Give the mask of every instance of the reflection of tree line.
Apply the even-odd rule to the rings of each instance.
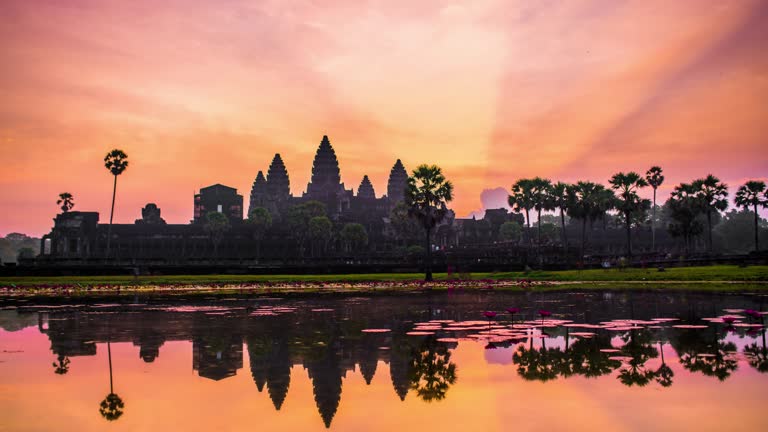
[[[738,367],[737,347],[734,343],[725,340],[721,329],[710,327],[706,329],[668,329],[657,331],[645,328],[619,333],[624,345],[616,349],[612,346],[610,335],[600,332],[589,338],[579,338],[572,343],[568,328],[564,329],[565,347],[547,347],[547,338],[542,338],[541,347],[534,347],[533,338],[524,343],[519,343],[513,355],[513,363],[517,365],[517,373],[526,380],[547,381],[561,377],[565,378],[576,375],[592,378],[610,374],[617,370],[617,379],[626,386],[645,386],[654,381],[665,388],[673,385],[674,371],[666,362],[663,345],[668,343],[678,354],[680,364],[686,370],[723,380],[727,379]],[[762,344],[754,343],[744,348],[744,353],[749,364],[760,372],[768,372],[768,352],[765,341],[765,330],[761,329]],[[647,366],[647,361],[661,356],[661,365],[654,369]],[[669,331],[672,337],[665,341],[664,333]]]

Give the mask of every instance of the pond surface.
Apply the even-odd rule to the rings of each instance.
[[[366,297],[338,296],[280,298],[188,298],[132,297],[109,303],[38,303],[21,300],[0,300],[0,430],[28,431],[57,430],[213,430],[218,431],[269,430],[405,431],[412,430],[546,430],[768,430],[768,363],[764,321],[768,297],[749,295],[620,292],[534,293],[465,292]]]

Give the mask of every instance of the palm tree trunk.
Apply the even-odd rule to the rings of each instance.
[[[759,251],[758,234],[758,207],[756,202],[754,205],[754,233],[755,247],[755,251]]]
[[[538,210],[537,223],[537,253],[540,253],[541,239],[541,209]]]
[[[431,236],[431,232],[432,228],[430,227],[426,229],[426,235],[425,268],[425,281],[430,282],[433,280],[432,269]]]
[[[108,342],[108,360],[109,364],[110,384],[110,394],[113,394],[113,375],[112,370],[111,351],[111,347],[109,339]]]
[[[631,213],[629,212],[625,212],[625,219],[627,239],[627,255],[628,261],[631,260],[632,253],[631,240],[631,221],[630,223]]]
[[[583,259],[585,251],[586,235],[586,226],[587,218],[585,217],[582,221],[582,232],[581,251],[581,255],[580,259]]]
[[[656,193],[657,189],[655,186],[653,189],[653,200],[652,221],[652,252],[656,253],[655,242],[655,233],[656,211]]]
[[[532,241],[530,233],[530,228],[531,228],[530,224],[530,220],[529,209],[525,209],[526,215],[526,221],[527,229],[526,236],[528,240],[529,248],[532,246]]]
[[[109,257],[110,251],[111,235],[111,231],[113,219],[115,199],[116,195],[116,187],[117,175],[114,175],[113,194],[111,207],[110,218],[108,229],[107,238],[106,257]]]
[[[560,208],[561,224],[562,235],[563,245],[564,250],[567,254],[568,247],[567,242],[567,235],[565,229],[565,225],[564,212],[562,207]]]
[[[708,251],[711,255],[713,247],[712,242],[712,227],[711,214],[711,210],[707,211],[708,232]]]

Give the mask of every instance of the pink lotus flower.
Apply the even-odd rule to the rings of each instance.
[[[763,316],[758,312],[758,311],[750,309],[748,309],[744,311],[744,313],[752,318],[759,319]]]
[[[497,313],[492,311],[486,311],[482,313],[486,318],[491,319],[495,317],[496,317]]]
[[[731,324],[735,322],[736,320],[736,318],[732,317],[723,317],[722,319],[724,323],[729,324]]]
[[[542,318],[547,317],[549,317],[553,314],[549,311],[545,310],[539,310],[539,314]]]
[[[514,314],[520,312],[520,310],[519,308],[509,307],[511,308],[507,308],[506,311],[511,314]]]

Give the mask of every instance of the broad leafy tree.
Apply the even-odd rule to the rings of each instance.
[[[765,182],[761,181],[749,181],[738,189],[735,195],[735,204],[747,210],[751,208],[754,212],[754,237],[755,251],[759,251],[759,240],[758,223],[759,219],[758,210],[759,207],[765,208],[768,207],[768,195]]]
[[[127,155],[121,150],[117,149],[114,149],[105,156],[104,161],[106,167],[114,177],[113,192],[109,223],[107,237],[106,255],[108,257],[110,253],[111,233],[111,229],[113,221],[114,209],[116,194],[116,189],[117,177],[123,173],[128,167],[129,163]]]
[[[665,178],[662,173],[663,171],[661,167],[657,166],[653,166],[646,172],[645,179],[650,187],[651,186],[653,190],[652,215],[652,249],[655,253],[655,245],[656,201],[657,190],[663,183]]]
[[[249,214],[247,222],[250,226],[252,230],[254,241],[256,242],[257,254],[257,260],[260,256],[261,244],[266,234],[272,225],[273,221],[271,213],[265,207],[255,207]]]
[[[502,224],[499,228],[499,236],[501,240],[519,243],[522,235],[522,227],[516,222],[511,221],[507,221]]]
[[[693,187],[697,190],[697,194],[702,211],[705,213],[707,220],[707,228],[708,232],[707,245],[708,250],[711,254],[713,248],[712,235],[713,226],[712,223],[712,216],[726,210],[728,206],[728,190],[727,185],[723,183],[716,177],[710,174],[706,178],[698,179],[693,182]]]
[[[208,213],[203,228],[206,233],[212,241],[214,248],[214,256],[218,257],[218,248],[226,232],[230,230],[231,226],[230,222],[227,216],[222,213],[213,211]]]
[[[425,272],[425,280],[432,281],[432,250],[431,239],[432,233],[438,223],[443,220],[448,212],[447,205],[453,198],[453,184],[445,178],[440,167],[433,165],[424,164],[417,167],[408,179],[405,197],[406,204],[409,208],[409,214],[418,220],[424,229],[426,235]]]
[[[75,206],[73,195],[68,192],[64,192],[60,194],[56,204],[60,206],[61,210],[65,213],[71,210]]]
[[[414,351],[410,369],[411,370],[410,387],[420,399],[426,402],[439,401],[445,398],[448,390],[456,381],[456,366],[451,360],[451,353],[448,347],[435,341],[433,337],[428,337],[418,350]]]
[[[306,240],[309,238],[309,224],[311,219],[315,217],[326,217],[326,211],[325,205],[319,201],[311,200],[299,205],[295,205],[289,208],[287,214],[287,226],[290,231],[292,237],[295,239],[299,255],[303,257]]]
[[[346,223],[340,232],[341,238],[345,245],[345,248],[350,251],[355,252],[360,250],[368,244],[368,235],[363,225],[359,223]]]
[[[313,249],[313,257],[314,255],[314,245],[319,243],[321,252],[325,252],[327,245],[331,238],[333,226],[329,218],[325,216],[316,216],[311,218],[308,225],[308,235],[312,241]]]
[[[631,259],[632,252],[631,239],[632,216],[647,210],[650,205],[650,200],[639,198],[638,190],[644,187],[648,186],[648,182],[636,172],[630,172],[626,173],[620,172],[613,175],[609,182],[616,193],[617,198],[616,203],[617,210],[624,215],[624,220],[626,228],[627,242],[627,258]]]

